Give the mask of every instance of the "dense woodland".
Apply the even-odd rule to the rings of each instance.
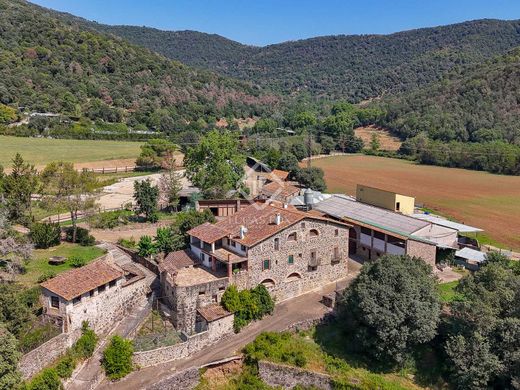
[[[196,70],[178,62],[169,60],[148,50],[123,41],[111,39],[102,34],[86,30],[55,17],[55,13],[19,0],[0,0],[0,95],[1,103],[36,111],[47,111],[108,122],[124,122],[133,126],[141,125],[150,128],[174,129],[176,124],[181,125],[191,121],[226,116],[248,116],[261,113],[263,105],[275,103],[276,98],[260,94],[258,90],[245,83],[222,77],[208,71]]]
[[[438,79],[447,71],[460,66],[476,63],[503,53],[520,44],[520,21],[481,20],[439,27],[414,30],[388,35],[328,36],[288,42],[261,47],[242,45],[219,36],[190,31],[172,32],[134,26],[109,26],[83,21],[84,26],[122,37],[132,42],[146,47],[187,64],[213,70],[226,75],[253,82],[264,87],[269,87],[285,96],[306,92],[315,97],[324,97],[334,99],[345,99],[356,102],[391,93],[409,90]]]

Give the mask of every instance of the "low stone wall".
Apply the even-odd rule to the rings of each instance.
[[[200,376],[199,369],[195,367],[192,367],[174,374],[173,375],[158,382],[146,388],[146,390],[180,390],[178,389],[189,390],[193,389],[200,383]]]
[[[67,349],[71,347],[81,335],[81,330],[69,333],[63,333],[51,339],[37,348],[22,356],[22,357],[18,365],[19,371],[21,372],[24,379],[28,379],[56,360],[57,358],[65,353]]]
[[[326,390],[333,390],[332,378],[328,375],[305,370],[295,367],[277,364],[265,361],[259,361],[258,363],[259,375],[263,382],[271,386],[280,386],[286,389],[293,389],[295,386],[300,385],[304,387],[313,387]]]
[[[133,261],[145,267],[149,270],[157,275],[159,275],[158,265],[154,262],[143,257],[139,255],[134,251],[130,249],[124,247],[120,245],[116,245],[118,249],[119,249],[127,254],[131,257]]]
[[[297,322],[290,325],[285,328],[284,331],[295,332],[302,331],[306,331],[316,326],[320,325],[325,324],[331,321],[335,318],[335,313],[332,311],[327,313],[322,317],[312,319],[308,319]]]
[[[170,361],[184,358],[200,350],[211,343],[208,330],[194,335],[188,338],[186,341],[178,343],[174,345],[160,348],[148,351],[135,352],[133,356],[133,363],[141,367],[146,367]]]

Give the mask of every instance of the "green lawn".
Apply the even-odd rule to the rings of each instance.
[[[441,297],[442,302],[447,303],[449,303],[455,300],[458,296],[458,295],[455,290],[456,287],[459,283],[459,281],[451,281],[453,282],[443,283],[438,285],[438,287]]]
[[[43,274],[50,271],[54,272],[57,274],[72,268],[72,266],[68,263],[60,265],[52,265],[48,264],[49,257],[56,256],[62,256],[68,258],[68,259],[73,256],[82,258],[89,262],[101,256],[105,253],[104,250],[94,246],[87,247],[81,246],[79,244],[63,243],[58,246],[53,247],[45,250],[41,249],[34,250],[32,258],[26,266],[27,273],[19,276],[19,281],[25,285],[30,286],[37,284],[38,278]]]
[[[71,162],[85,162],[109,160],[135,158],[139,155],[141,143],[136,142],[120,141],[78,140],[35,138],[20,137],[0,136],[0,165],[6,167],[10,166],[12,159],[17,152],[21,154],[24,159],[35,165],[44,165],[52,161],[63,160]]]

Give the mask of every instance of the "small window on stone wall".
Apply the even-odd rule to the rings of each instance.
[[[294,233],[289,234],[287,240],[290,241],[297,241],[297,236],[296,232],[292,232]]]
[[[319,236],[319,234],[318,230],[314,229],[311,229],[309,233],[310,237],[315,237]]]
[[[335,229],[334,235],[337,237],[338,235],[339,237],[339,229]]]
[[[274,241],[274,250],[278,251],[280,248],[280,242],[279,238],[275,238]]]
[[[93,297],[95,293],[95,290],[90,290],[89,293],[90,297]]]
[[[98,289],[98,293],[101,293],[105,291],[106,287],[106,285],[101,285],[103,286],[99,286]]]
[[[109,288],[111,288],[115,286],[116,284],[116,280],[112,280],[114,281],[110,281],[109,284]]]
[[[51,296],[51,307],[55,308],[59,308],[59,298],[55,296]]]
[[[73,299],[73,305],[76,305],[80,303],[81,301],[81,296],[78,297],[74,298]]]

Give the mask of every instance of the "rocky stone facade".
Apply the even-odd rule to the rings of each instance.
[[[279,301],[294,297],[306,292],[347,276],[348,270],[348,237],[349,231],[346,226],[321,220],[306,219],[280,232],[248,250],[248,280],[247,287],[252,288],[261,283],[265,285],[273,296]],[[266,261],[269,261],[269,268],[266,269]]]
[[[191,335],[196,332],[197,308],[207,306],[213,303],[219,303],[222,295],[229,283],[228,278],[223,278],[193,285],[184,286],[176,284],[174,280],[167,275],[161,275],[161,285],[163,294],[172,309],[172,317],[173,323],[177,330]]]
[[[131,309],[137,305],[142,304],[147,300],[146,296],[150,291],[150,278],[143,278],[132,283],[128,284],[124,277],[81,295],[80,299],[76,299],[68,301],[46,289],[42,287],[42,297],[47,315],[61,316],[64,321],[64,331],[70,332],[81,328],[83,321],[87,321],[92,329],[99,334],[103,334],[110,330],[116,322],[122,319]],[[59,308],[53,308],[51,304],[51,299],[59,299]]]
[[[146,390],[180,390],[178,389],[189,390],[193,389],[200,383],[200,376],[199,369],[195,367],[192,367],[185,370],[176,373],[146,388]]]
[[[259,375],[263,382],[273,387],[280,386],[284,389],[292,389],[299,385],[305,388],[314,388],[326,390],[333,390],[333,383],[329,375],[319,373],[305,370],[295,367],[277,364],[265,361],[259,361],[258,364]]]
[[[406,247],[406,252],[409,256],[413,256],[422,258],[425,262],[435,268],[436,260],[436,254],[437,250],[436,245],[418,241],[412,240],[407,240]]]

